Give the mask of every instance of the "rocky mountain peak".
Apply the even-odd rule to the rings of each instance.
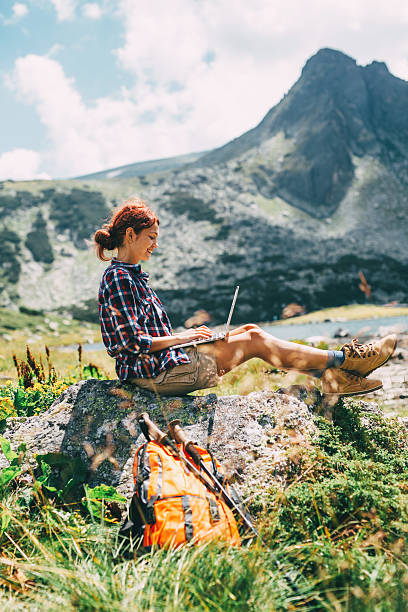
[[[393,76],[383,62],[373,62],[367,67],[358,66],[354,59],[337,50],[325,48],[320,50],[306,62],[299,79],[280,103],[270,110],[258,126],[233,141],[201,158],[198,164],[210,165],[242,158],[251,166],[252,176],[263,196],[268,198],[279,196],[299,208],[318,218],[331,216],[345,196],[354,178],[353,156],[362,157],[368,155],[388,164],[393,164],[408,159],[408,83]],[[256,169],[252,160],[257,157],[264,144],[280,134],[284,134],[283,158],[272,158]]]
[[[374,61],[367,65],[366,68],[367,70],[376,71],[378,74],[383,73],[391,74],[386,63],[374,60]]]
[[[338,50],[327,48],[322,48],[315,54],[308,59],[303,68],[301,73],[302,77],[310,77],[318,74],[322,74],[328,77],[333,71],[337,72],[342,69],[349,69],[356,68],[356,60]]]

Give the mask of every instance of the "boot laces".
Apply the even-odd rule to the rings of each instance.
[[[372,356],[376,354],[377,352],[372,342],[365,344],[359,343],[357,338],[354,338],[351,342],[347,344],[342,347],[343,349],[347,349],[351,358],[363,358]]]

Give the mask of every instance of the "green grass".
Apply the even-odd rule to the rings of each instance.
[[[388,421],[353,400],[337,404],[331,423],[320,417],[315,417],[319,433],[311,447],[288,448],[286,476],[267,490],[260,484],[251,494],[251,509],[256,518],[263,540],[246,540],[241,548],[228,547],[216,542],[170,550],[146,552],[139,550],[129,558],[118,536],[118,524],[109,511],[109,503],[101,503],[99,515],[78,499],[85,494],[79,489],[79,498],[65,502],[39,480],[32,483],[18,472],[18,454],[15,478],[6,485],[0,477],[0,603],[1,609],[54,611],[61,608],[70,611],[140,611],[186,612],[192,610],[232,612],[238,611],[345,610],[360,612],[407,610],[406,587],[408,580],[408,469],[408,432],[395,421]]]
[[[26,353],[27,344],[36,356],[46,362],[45,345],[50,348],[53,364],[61,378],[74,375],[77,365],[79,344],[102,342],[99,325],[73,319],[57,314],[28,313],[3,309],[0,316],[0,380],[18,381],[13,359],[13,354],[22,360]],[[109,357],[105,351],[84,351],[84,362],[93,363],[110,378],[116,378],[114,360]]]
[[[408,611],[405,592],[408,580],[408,431],[397,419],[386,419],[375,405],[348,400],[339,402],[332,410],[332,422],[318,415],[321,405],[314,406],[317,432],[309,445],[288,445],[281,458],[286,470],[267,488],[261,482],[243,489],[263,539],[245,539],[242,547],[228,547],[217,542],[185,546],[179,549],[147,552],[140,550],[129,556],[118,536],[120,508],[124,509],[123,499],[112,488],[84,489],[85,472],[78,459],[60,456],[64,467],[57,478],[50,469],[56,457],[38,456],[39,472],[22,473],[21,464],[25,450],[23,444],[13,453],[5,439],[0,437],[0,445],[10,464],[0,472],[0,609],[43,611],[144,611],[149,612],[295,610],[345,610],[359,612]],[[65,386],[91,373],[83,360],[72,363],[71,378],[61,379],[47,365],[41,370],[37,356],[30,354],[30,364],[18,383],[0,387],[0,408],[11,407],[16,415],[27,416],[45,410]],[[223,379],[221,389],[240,393],[249,384],[270,379],[273,387],[279,375],[259,360],[252,360]]]

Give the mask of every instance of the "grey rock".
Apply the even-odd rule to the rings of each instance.
[[[392,358],[384,365],[375,371],[375,377],[380,378],[383,382],[383,390],[373,393],[372,397],[379,401],[386,411],[401,415],[405,417],[407,413],[408,383],[408,334],[400,334],[398,337],[398,343],[397,348]]]
[[[118,382],[90,379],[71,386],[42,414],[26,418],[10,418],[4,435],[15,449],[22,442],[26,442],[28,449],[25,468],[30,471],[36,466],[35,455],[53,452],[62,453],[71,457],[81,457],[89,469],[88,482],[91,487],[103,483],[116,486],[120,492],[129,498],[133,488],[132,470],[135,451],[145,440],[137,423],[137,415],[145,410],[163,430],[171,419],[179,418],[190,439],[210,448],[229,473],[237,475],[245,492],[262,487],[276,479],[284,479],[288,460],[286,451],[289,447],[308,446],[315,431],[311,409],[306,404],[292,396],[270,392],[254,392],[247,396],[218,397],[213,394],[202,397],[185,396],[161,398],[132,386],[121,386]],[[0,468],[8,464],[3,454],[0,458]]]
[[[341,328],[339,328],[333,333],[334,338],[343,338],[351,336],[349,330]]]

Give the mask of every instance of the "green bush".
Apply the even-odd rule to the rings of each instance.
[[[39,212],[31,230],[26,237],[25,245],[31,252],[35,260],[47,263],[52,263],[54,260],[53,250],[49,239],[46,227],[46,223],[40,211]]]
[[[18,383],[14,384],[10,381],[0,387],[0,421],[12,416],[32,416],[48,409],[51,405],[62,393],[69,386],[81,379],[96,378],[102,379],[106,376],[100,371],[97,365],[91,363],[83,364],[82,357],[82,345],[78,345],[78,364],[71,374],[64,377],[58,375],[50,359],[49,347],[45,347],[46,357],[46,368],[40,356],[38,361],[31,352],[27,345],[27,360],[20,360],[13,356],[18,376]]]
[[[267,504],[270,511],[278,518],[271,535],[293,542],[333,536],[337,538],[341,533],[375,533],[382,529],[385,539],[392,541],[405,536],[405,528],[400,527],[408,522],[408,433],[405,427],[395,419],[387,419],[378,411],[365,404],[353,401],[343,401],[336,406],[333,424],[322,418],[316,419],[319,429],[319,435],[314,447],[301,454],[293,471],[292,480],[284,491],[277,486],[270,490]]]
[[[0,292],[9,284],[16,284],[19,278],[21,269],[21,265],[19,261],[20,247],[20,237],[14,232],[8,229],[0,230]]]
[[[217,211],[207,202],[199,198],[193,196],[187,192],[175,192],[170,194],[170,202],[165,202],[161,203],[161,207],[176,215],[185,214],[193,221],[208,221],[211,223],[215,223],[219,221],[217,217]]]
[[[78,248],[84,248],[86,245],[85,240],[90,238],[96,228],[100,226],[108,216],[110,212],[105,199],[102,193],[83,189],[74,188],[68,193],[54,192],[49,194],[51,201],[51,207],[50,218],[55,221],[57,230],[61,232],[68,230],[73,241]]]
[[[69,381],[60,380],[43,382],[33,381],[32,386],[25,388],[23,384],[14,385],[13,383],[9,382],[0,387],[0,420],[13,416],[30,416],[41,413],[48,409],[51,405],[69,385]]]
[[[27,191],[18,191],[15,195],[9,194],[5,194],[0,196],[0,218],[6,217],[14,212],[18,209],[30,208],[35,206],[43,200],[42,195],[37,195]]]

